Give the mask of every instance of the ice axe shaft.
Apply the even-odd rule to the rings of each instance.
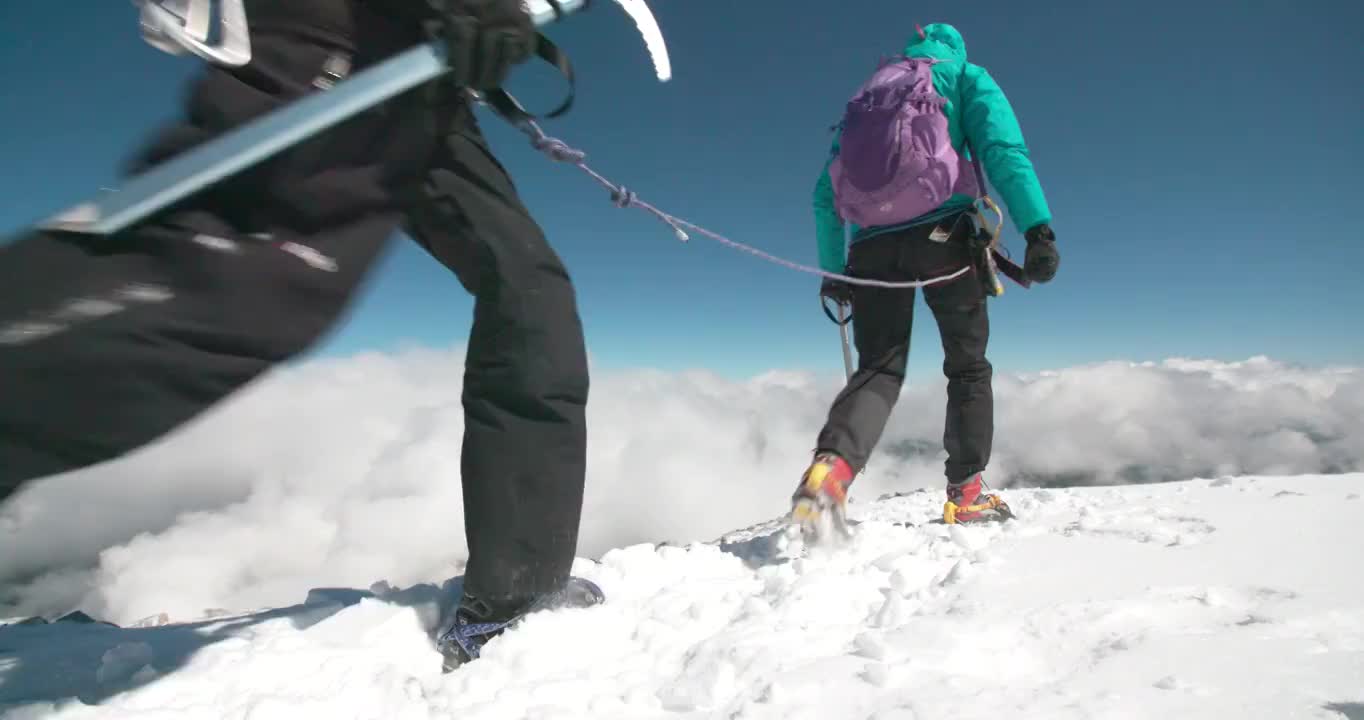
[[[835,300],[836,314],[830,310],[827,297],[821,297],[821,306],[827,318],[839,326],[846,377],[850,381],[854,371],[851,350],[852,344],[848,328],[852,319],[848,313],[849,306]]]
[[[846,307],[842,304],[838,304],[837,312],[838,316],[843,358],[846,378],[850,381],[853,374],[853,370],[850,338],[846,316]]]
[[[411,48],[349,77],[328,91],[311,94],[253,120],[126,180],[118,190],[83,201],[40,223],[41,229],[86,234],[113,234],[217,182],[234,175],[399,94],[444,74],[448,70],[445,44],[434,41]],[[544,26],[558,18],[558,12],[571,13],[587,5],[586,0],[558,0],[558,11],[541,0],[533,5],[532,18],[537,26]],[[189,41],[198,27],[178,31]],[[161,29],[175,27],[169,19]],[[152,15],[165,20],[166,13]]]

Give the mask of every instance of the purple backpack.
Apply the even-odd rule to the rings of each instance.
[[[904,222],[935,209],[951,197],[962,173],[961,158],[951,143],[943,98],[933,85],[932,68],[938,59],[899,57],[883,63],[849,101],[842,122],[838,151],[829,168],[837,211],[842,218],[863,227],[882,226]]]

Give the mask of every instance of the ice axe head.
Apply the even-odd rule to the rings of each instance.
[[[139,9],[142,37],[150,45],[169,54],[180,55],[189,52],[216,64],[228,66],[243,66],[251,60],[251,47],[243,0],[132,0]],[[218,16],[219,35],[216,42],[209,41],[215,9]]]
[[[672,77],[671,63],[667,47],[659,25],[645,0],[615,0],[631,16],[642,36],[653,61],[657,77],[660,82],[666,82]]]

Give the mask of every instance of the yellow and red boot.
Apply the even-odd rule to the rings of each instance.
[[[982,474],[977,474],[960,483],[949,483],[946,491],[947,500],[944,506],[943,521],[948,524],[967,523],[994,520],[1003,520],[1013,517],[1011,510],[997,494],[982,494]]]
[[[849,487],[856,476],[849,464],[837,454],[830,452],[821,452],[816,454],[792,497],[792,518],[808,532],[817,530],[820,521],[826,516],[846,535],[846,504]]]

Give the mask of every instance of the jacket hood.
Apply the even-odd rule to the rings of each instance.
[[[964,39],[958,30],[950,24],[935,23],[922,27],[922,36],[917,30],[903,51],[908,56],[926,56],[946,60],[967,61],[967,55]]]

